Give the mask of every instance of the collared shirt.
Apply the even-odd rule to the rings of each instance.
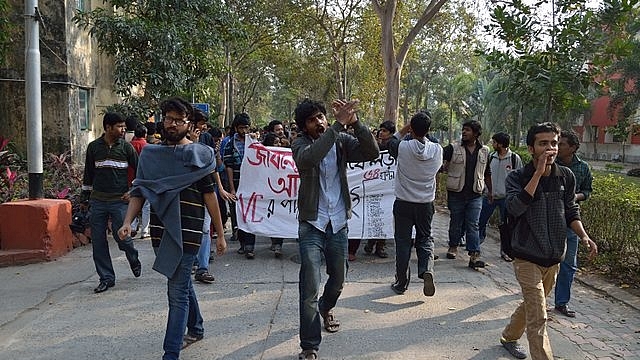
[[[578,156],[574,154],[570,164],[565,164],[558,158],[556,158],[556,162],[561,165],[568,167],[573,173],[576,179],[576,187],[575,192],[576,194],[580,193],[584,194],[586,200],[590,195],[592,191],[592,184],[593,178],[589,166],[585,161],[581,160]]]
[[[336,144],[334,144],[331,149],[322,160],[319,166],[320,174],[320,190],[318,208],[318,218],[314,221],[308,222],[321,231],[325,232],[330,221],[334,234],[347,225],[347,219],[345,206],[341,196],[341,185],[337,160]]]

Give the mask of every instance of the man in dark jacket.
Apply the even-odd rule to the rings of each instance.
[[[325,331],[337,332],[340,324],[334,319],[332,311],[341,293],[346,275],[347,233],[347,221],[351,216],[351,203],[346,174],[346,163],[368,161],[377,158],[379,150],[374,138],[368,128],[359,122],[354,111],[358,101],[335,100],[332,104],[333,114],[337,121],[329,127],[327,124],[325,106],[319,102],[306,99],[295,108],[295,121],[302,134],[292,143],[292,151],[300,177],[298,204],[300,267],[299,283],[300,301],[300,344],[302,351],[299,355],[299,359],[318,359],[317,353],[321,339],[321,315]],[[323,254],[326,262],[328,278],[322,294],[319,298],[320,270]],[[346,130],[349,125],[354,129],[354,136],[347,134]]]
[[[589,258],[593,258],[597,253],[597,246],[586,233],[580,219],[579,208],[575,201],[575,177],[569,169],[554,162],[558,152],[558,137],[560,133],[558,126],[552,123],[542,123],[530,127],[527,136],[528,150],[534,160],[522,168],[509,174],[506,181],[506,204],[508,213],[516,219],[511,242],[514,271],[522,290],[523,301],[514,312],[509,323],[503,331],[501,341],[502,345],[516,358],[524,359],[527,355],[524,349],[517,341],[526,331],[532,359],[552,360],[553,356],[546,328],[547,315],[546,308],[546,298],[553,288],[560,261],[564,258],[566,243],[566,227],[570,227],[590,250]]]
[[[128,170],[130,166],[133,170],[134,177],[137,164],[137,155],[132,145],[123,139],[126,129],[125,120],[119,113],[105,113],[103,120],[104,135],[88,144],[86,155],[81,198],[85,207],[88,203],[91,208],[91,215],[90,219],[92,238],[93,258],[99,278],[99,284],[94,290],[95,294],[106,291],[115,285],[115,274],[111,259],[106,235],[109,217],[111,218],[113,238],[117,242],[119,249],[124,252],[135,277],[139,277],[141,273],[141,264],[138,258],[138,253],[130,236],[120,238],[115,232],[121,226],[127,209],[127,203],[129,199]]]

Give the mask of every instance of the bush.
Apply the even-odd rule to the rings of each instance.
[[[82,176],[82,169],[77,165],[73,164],[68,152],[58,155],[49,153],[45,155],[45,160],[43,166],[43,194],[45,198],[62,199],[67,199],[74,203],[81,190]],[[23,157],[18,154],[8,139],[0,137],[0,170],[2,170],[0,177],[0,203],[24,199],[28,198],[28,170]]]
[[[602,175],[594,173],[593,192],[589,200],[581,204],[581,216],[585,228],[594,241],[598,244],[600,255],[596,260],[595,265],[613,277],[638,283],[640,271],[640,221],[640,189],[637,185],[625,181],[621,176],[612,174]]]
[[[622,172],[622,171],[624,168],[625,167],[621,164],[607,163],[605,164],[605,168],[607,171],[614,172]]]

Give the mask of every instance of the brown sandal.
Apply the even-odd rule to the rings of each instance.
[[[326,331],[330,333],[334,333],[338,331],[340,326],[340,322],[336,320],[335,319],[331,310],[328,311],[323,312],[319,312],[323,319],[323,326]]]

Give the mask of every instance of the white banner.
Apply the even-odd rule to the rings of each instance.
[[[239,228],[253,234],[270,237],[298,238],[297,201],[299,185],[299,174],[290,148],[266,147],[257,142],[250,142],[248,138],[245,142],[245,152],[241,170],[241,179],[237,193],[237,218]],[[396,160],[384,150],[376,160],[362,163],[351,163],[347,165],[347,174],[352,203],[352,217],[349,221],[349,238],[372,239],[393,239],[393,211]]]

